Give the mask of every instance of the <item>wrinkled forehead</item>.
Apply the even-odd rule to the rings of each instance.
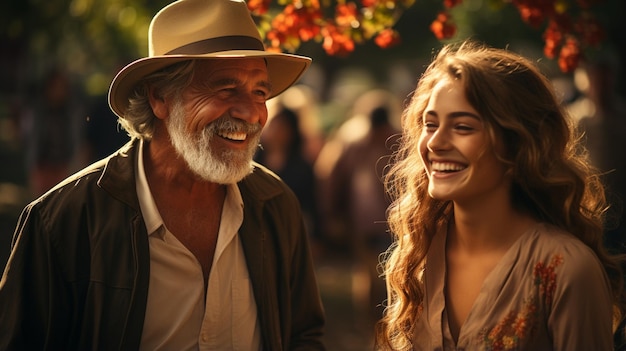
[[[271,90],[271,84],[267,67],[265,60],[261,58],[239,58],[235,59],[224,59],[198,60],[194,69],[192,84],[213,82],[218,81],[225,82],[229,81],[242,83],[252,83],[258,86],[264,86]]]

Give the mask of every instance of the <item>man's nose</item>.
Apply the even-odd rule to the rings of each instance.
[[[250,124],[254,124],[258,123],[264,125],[267,118],[267,108],[265,104],[261,104],[257,101],[255,101],[251,98],[245,96],[241,96],[233,101],[233,103],[230,109],[230,113],[231,117],[243,120]]]

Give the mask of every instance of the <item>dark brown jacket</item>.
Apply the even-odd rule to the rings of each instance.
[[[134,167],[138,142],[132,141],[110,157],[94,164],[66,180],[26,207],[21,216],[14,236],[11,254],[0,283],[0,350],[137,350],[140,342],[146,306],[150,263],[148,238],[135,189]],[[264,350],[322,350],[321,338],[324,318],[299,205],[291,191],[270,172],[258,165],[254,172],[238,184],[244,201],[244,221],[239,231],[252,283],[260,320]]]

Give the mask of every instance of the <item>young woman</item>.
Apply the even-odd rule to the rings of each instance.
[[[621,317],[623,284],[620,266],[602,248],[603,215],[606,205],[603,188],[596,173],[588,164],[566,114],[553,93],[550,83],[531,62],[517,54],[466,41],[461,45],[444,47],[424,73],[403,116],[403,139],[385,183],[394,201],[388,211],[389,224],[395,240],[384,263],[389,295],[385,314],[377,327],[376,346],[383,350],[611,350],[613,343],[613,324]]]

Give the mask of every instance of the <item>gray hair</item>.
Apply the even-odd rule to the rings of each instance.
[[[181,94],[184,89],[189,85],[193,77],[195,61],[190,60],[177,63],[145,76],[142,80],[138,82],[129,98],[129,104],[122,117],[118,118],[118,122],[127,132],[131,138],[136,138],[148,140],[152,138],[154,131],[154,122],[156,118],[150,104],[148,96],[150,86],[155,89],[155,94],[160,97],[174,97]]]

